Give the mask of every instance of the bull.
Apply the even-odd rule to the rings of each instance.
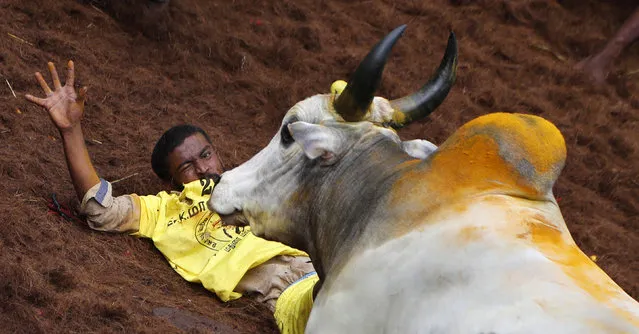
[[[308,251],[322,283],[305,330],[309,333],[639,333],[639,304],[577,247],[568,230],[552,190],[566,160],[566,146],[560,131],[550,122],[538,116],[514,113],[491,113],[465,123],[434,151],[428,142],[402,142],[394,130],[428,115],[443,101],[455,79],[457,48],[453,32],[439,69],[425,86],[407,97],[390,101],[375,95],[388,54],[406,27],[401,25],[380,41],[360,64],[344,89],[307,98],[293,106],[287,113],[278,132],[263,150],[240,166],[223,174],[207,204],[227,219],[235,214],[239,224],[250,224],[254,234]]]

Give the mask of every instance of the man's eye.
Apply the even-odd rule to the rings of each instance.
[[[203,152],[201,156],[201,158],[209,158],[211,156],[211,152],[210,152],[206,151],[208,152]]]
[[[194,166],[191,164],[186,164],[188,165],[184,165],[179,171],[181,173],[185,172],[191,169]]]

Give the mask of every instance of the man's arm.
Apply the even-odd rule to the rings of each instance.
[[[48,63],[55,91],[52,91],[40,73],[36,71],[35,76],[47,97],[40,98],[27,94],[26,99],[46,109],[53,123],[59,131],[62,138],[67,165],[77,197],[82,203],[82,210],[89,216],[89,224],[91,228],[107,231],[126,231],[137,230],[139,226],[139,199],[126,195],[115,198],[111,198],[111,188],[106,181],[101,180],[95,170],[86,147],[81,125],[87,88],[82,86],[77,95],[73,86],[75,74],[73,61],[69,61],[66,83],[62,86],[53,62]],[[84,198],[91,189],[91,197]],[[93,198],[98,194],[99,199]]]
[[[69,60],[66,84],[62,86],[53,62],[48,63],[55,91],[51,90],[40,73],[36,71],[35,75],[47,98],[38,98],[28,94],[25,96],[28,100],[45,108],[53,122],[59,131],[62,138],[67,165],[78,198],[81,202],[85,193],[93,186],[100,182],[99,178],[91,162],[84,140],[81,125],[87,88],[83,86],[77,95],[74,88],[74,63]]]

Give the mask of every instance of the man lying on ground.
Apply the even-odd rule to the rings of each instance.
[[[69,60],[66,84],[62,86],[53,62],[48,63],[54,86],[53,92],[39,72],[34,73],[47,98],[42,98],[26,95],[27,100],[45,108],[61,135],[68,168],[78,198],[81,202],[80,212],[86,216],[91,229],[110,232],[123,232],[140,237],[150,238],[175,271],[188,281],[201,283],[207,289],[213,292],[224,302],[238,298],[245,294],[255,296],[256,300],[263,303],[273,312],[280,331],[284,333],[302,333],[312,307],[313,289],[318,278],[307,254],[279,243],[265,240],[254,236],[249,229],[223,226],[218,215],[207,208],[206,203],[222,168],[208,135],[200,128],[190,125],[180,125],[167,130],[157,142],[152,155],[152,169],[173,190],[155,195],[139,196],[135,194],[113,197],[111,184],[97,175],[86,148],[81,125],[87,88],[82,87],[77,95],[74,86],[74,64]]]

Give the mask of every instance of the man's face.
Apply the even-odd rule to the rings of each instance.
[[[178,188],[182,185],[206,177],[212,177],[216,174],[222,174],[222,166],[212,146],[201,133],[197,133],[185,138],[183,143],[175,148],[168,156],[168,161],[169,169],[172,179],[171,183],[174,188]]]

